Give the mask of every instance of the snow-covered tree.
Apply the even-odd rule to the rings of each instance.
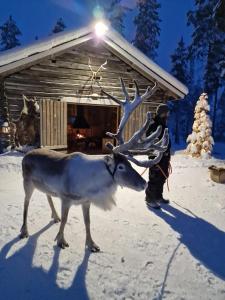
[[[15,47],[20,45],[20,42],[17,37],[19,35],[21,35],[21,32],[17,26],[15,21],[13,20],[12,16],[9,16],[8,20],[1,26],[0,27],[0,41],[1,47],[2,45],[1,51],[4,51]]]
[[[137,3],[138,13],[134,20],[134,24],[136,25],[136,31],[135,38],[133,42],[135,46],[152,59],[156,59],[157,55],[157,50],[159,46],[159,41],[160,29],[159,22],[160,24],[159,11],[160,5],[157,0],[138,0]]]
[[[183,37],[181,37],[180,42],[179,40],[178,45],[174,52],[171,56],[171,60],[172,66],[171,72],[178,80],[187,85],[189,80],[188,71],[187,49],[184,42]],[[171,110],[175,117],[175,131],[174,129],[175,137],[175,143],[179,144],[180,140],[180,131],[182,128],[184,132],[186,130],[185,122],[187,118],[185,118],[188,110],[187,109],[187,103],[184,102],[188,99],[184,99],[183,101],[175,101],[171,103]],[[180,124],[181,118],[182,118],[182,124]],[[183,118],[184,118],[186,119],[184,121]],[[185,129],[184,128],[180,127],[185,127]]]
[[[66,26],[62,18],[59,18],[56,23],[52,31],[52,33],[57,33],[63,31],[65,31],[63,30],[67,27]]]
[[[109,6],[105,8],[106,15],[110,22],[112,27],[123,35],[124,35],[124,28],[125,30],[124,21],[126,14],[132,10],[121,3],[123,1],[119,0],[112,0],[112,1]]]
[[[212,123],[208,114],[209,110],[210,112],[210,107],[208,103],[208,96],[206,93],[202,93],[199,98],[196,105],[195,110],[194,121],[192,129],[193,129],[192,133],[188,136],[187,141],[188,144],[186,152],[194,157],[209,158],[211,157],[214,141],[212,137]]]

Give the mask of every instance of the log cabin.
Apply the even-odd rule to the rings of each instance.
[[[180,100],[188,93],[188,88],[167,72],[136,48],[113,29],[108,27],[102,35],[97,34],[96,27],[92,25],[73,31],[55,34],[42,41],[37,41],[33,44],[25,47],[19,47],[3,52],[0,56],[0,118],[4,124],[8,121],[9,123],[18,118],[23,108],[23,94],[28,98],[36,97],[40,108],[40,137],[39,146],[54,149],[66,149],[70,151],[80,151],[90,153],[100,153],[105,151],[105,142],[109,140],[105,134],[107,131],[116,132],[121,113],[119,106],[100,92],[101,88],[113,95],[121,99],[123,98],[119,77],[123,78],[130,96],[134,95],[134,79],[136,80],[142,94],[148,86],[153,86],[156,81],[159,87],[156,93],[133,113],[126,127],[125,136],[126,141],[144,122],[147,111],[154,111],[159,104],[171,100]],[[13,143],[10,139],[10,130],[1,132],[0,139],[2,144]]]

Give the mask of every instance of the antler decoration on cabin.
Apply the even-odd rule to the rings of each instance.
[[[107,65],[107,60],[101,65],[100,66],[97,70],[98,71],[94,71],[91,65],[91,61],[89,57],[88,64],[88,66],[90,69],[92,73],[92,76],[90,80],[91,82],[91,89],[92,89],[94,84],[95,84],[96,81],[99,86],[99,82],[97,82],[101,80],[101,78],[101,76],[99,80],[97,80],[97,75],[103,68],[105,71],[105,68],[106,70],[105,65]]]
[[[152,122],[151,112],[147,112],[147,117],[145,122],[141,128],[126,142],[124,140],[123,134],[125,126],[127,123],[132,112],[142,103],[155,93],[157,89],[157,82],[152,88],[148,87],[145,93],[141,96],[137,82],[134,79],[135,89],[135,96],[133,100],[131,100],[125,86],[124,82],[122,78],[120,78],[122,90],[125,96],[125,100],[120,100],[109,94],[102,89],[102,93],[109,97],[115,102],[121,106],[123,110],[123,115],[120,122],[118,129],[116,133],[107,132],[106,134],[111,137],[117,140],[118,145],[114,147],[110,142],[105,145],[114,153],[118,153],[124,155],[131,161],[137,165],[143,167],[150,167],[158,163],[161,159],[163,154],[166,150],[168,146],[169,138],[167,128],[164,132],[163,136],[161,140],[158,139],[162,131],[161,125],[158,127],[156,131],[149,136],[145,137],[147,130]],[[155,159],[140,161],[134,158],[135,155],[145,154],[147,155],[153,152],[154,150],[156,155]]]

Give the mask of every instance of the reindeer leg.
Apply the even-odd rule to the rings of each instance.
[[[21,230],[20,238],[25,238],[29,236],[28,230],[27,227],[27,222],[28,208],[30,200],[31,197],[34,190],[34,188],[33,183],[29,180],[25,180],[24,178],[24,186],[25,196],[24,205],[23,220],[23,224]]]
[[[64,229],[67,221],[70,205],[63,203],[63,198],[62,201],[62,207],[61,222],[60,226],[59,231],[55,239],[56,241],[57,239],[57,244],[60,248],[65,249],[65,247],[69,247],[69,245],[66,241],[64,237]]]
[[[83,214],[85,226],[86,232],[86,247],[92,252],[99,252],[100,250],[100,249],[95,243],[92,239],[90,231],[90,203],[86,203],[82,205]]]
[[[56,211],[51,197],[50,195],[47,195],[47,199],[51,209],[52,214],[51,218],[52,217],[55,223],[57,223],[61,221],[61,220]]]

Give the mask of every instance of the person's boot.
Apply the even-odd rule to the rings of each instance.
[[[145,199],[146,203],[146,204],[148,208],[159,209],[161,208],[159,203],[158,201],[154,199],[154,200],[149,198],[147,195]]]
[[[171,202],[167,199],[164,199],[162,195],[161,199],[160,197],[158,201],[162,204],[168,204]]]

